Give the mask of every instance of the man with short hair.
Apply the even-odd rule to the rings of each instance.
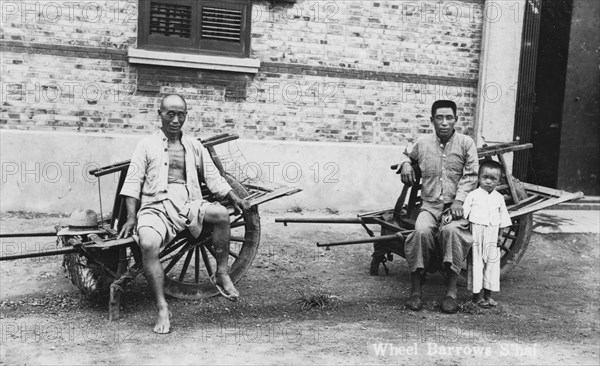
[[[422,177],[421,197],[422,205],[415,223],[415,230],[407,239],[405,245],[405,254],[411,274],[411,294],[405,305],[412,310],[420,310],[422,303],[422,286],[426,272],[445,271],[449,280],[445,297],[442,303],[442,311],[449,313],[458,312],[457,291],[458,277],[472,244],[472,238],[469,228],[469,222],[463,218],[463,203],[467,194],[477,187],[478,156],[476,146],[472,138],[455,131],[454,126],[458,120],[455,102],[447,100],[438,100],[432,104],[430,120],[434,127],[435,134],[422,135],[412,144],[406,148],[400,170],[402,182],[412,186],[415,182],[415,176],[410,160],[416,161],[421,171]],[[454,220],[444,225],[441,220],[443,212],[449,212]]]
[[[248,202],[238,197],[226,181],[222,178],[208,152],[198,140],[181,132],[187,116],[187,105],[182,96],[171,94],[162,99],[158,112],[162,125],[160,130],[140,141],[135,150],[130,164],[126,180],[119,194],[125,197],[128,217],[119,234],[119,238],[127,237],[137,229],[145,274],[155,295],[158,311],[158,316],[154,332],[162,334],[170,332],[170,314],[164,292],[164,272],[158,256],[161,246],[171,242],[179,232],[188,229],[196,238],[200,233],[205,222],[213,225],[213,242],[216,254],[217,268],[214,282],[230,297],[234,299],[240,296],[228,273],[228,263],[230,236],[230,223],[228,210],[217,202],[213,203],[203,200],[200,185],[200,178],[204,176],[204,181],[212,193],[221,198],[227,197],[236,211],[245,212],[249,207]]]

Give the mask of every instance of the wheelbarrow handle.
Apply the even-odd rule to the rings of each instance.
[[[396,234],[385,235],[377,237],[371,237],[363,239],[359,239],[343,241],[336,242],[322,243],[317,242],[316,246],[321,247],[340,246],[345,245],[360,244],[380,242],[388,241],[393,240],[404,240],[404,235],[409,234],[413,230],[405,230],[395,233]]]

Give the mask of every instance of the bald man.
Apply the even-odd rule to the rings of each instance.
[[[221,198],[227,197],[236,210],[244,212],[249,208],[248,202],[238,197],[218,171],[208,152],[197,139],[181,133],[187,116],[187,104],[181,96],[172,94],[163,98],[158,112],[162,125],[160,130],[140,141],[135,150],[130,164],[126,180],[119,194],[125,197],[128,217],[119,234],[119,238],[126,237],[137,231],[141,250],[145,275],[154,293],[158,309],[158,316],[154,332],[162,334],[170,332],[170,314],[164,292],[164,272],[159,259],[159,253],[161,246],[171,242],[179,232],[188,229],[196,237],[201,233],[203,223],[213,224],[213,242],[216,254],[217,269],[214,281],[230,299],[237,299],[239,294],[229,275],[228,261],[230,237],[230,223],[228,210],[217,202],[213,203],[203,200],[200,188],[200,177],[204,176],[204,181],[212,193]]]

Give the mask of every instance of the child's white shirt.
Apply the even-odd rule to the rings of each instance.
[[[472,223],[488,226],[508,227],[512,225],[512,222],[504,201],[504,197],[495,190],[490,193],[479,187],[468,194],[463,205],[464,218],[469,220]]]

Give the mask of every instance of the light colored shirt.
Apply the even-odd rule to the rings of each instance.
[[[158,202],[168,198],[168,179],[169,165],[168,140],[163,131],[159,131],[141,140],[136,147],[128,169],[127,176],[121,190],[120,194],[141,200],[142,207],[148,203]],[[199,177],[203,176],[206,184],[211,192],[221,198],[225,197],[231,188],[216,167],[207,149],[195,138],[182,134],[181,140],[184,150],[186,181],[190,201],[201,200],[202,196]]]
[[[407,147],[401,163],[408,162],[412,159],[416,160],[422,172],[421,198],[425,201],[451,203],[456,199],[464,202],[466,195],[477,187],[478,156],[475,143],[471,137],[455,132],[444,146],[435,134],[420,135],[418,139]]]
[[[500,193],[495,190],[489,193],[480,187],[469,193],[466,198],[463,205],[463,216],[472,223],[488,226],[492,226],[507,227],[513,225],[505,204],[504,197]]]

